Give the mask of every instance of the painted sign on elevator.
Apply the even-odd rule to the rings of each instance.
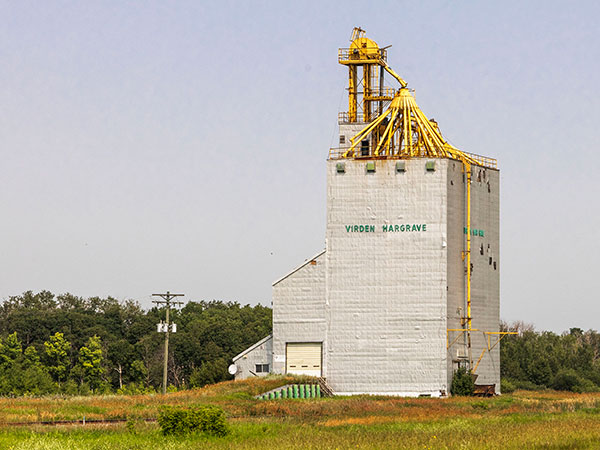
[[[384,224],[380,226],[370,225],[345,225],[346,232],[359,233],[375,233],[377,229],[383,232],[427,232],[427,224]]]

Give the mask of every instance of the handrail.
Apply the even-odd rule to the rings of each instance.
[[[465,152],[462,153],[464,153],[472,158],[479,163],[479,165],[486,167],[497,169],[498,167],[498,163],[496,159],[477,154]]]
[[[380,59],[387,62],[387,50],[376,47],[366,47],[361,49],[355,48],[338,48],[338,62],[347,61],[361,61],[376,62]],[[356,50],[358,53],[360,50],[367,51],[378,51],[378,57],[368,58],[364,60],[354,56],[352,52]]]
[[[350,116],[349,112],[338,112],[338,124],[367,124],[381,115],[380,114],[376,107],[375,110],[371,112],[371,121],[364,121],[362,112],[357,113],[356,120],[352,121],[350,120]]]
[[[390,154],[382,154],[378,157],[375,157],[371,154],[363,156],[360,155],[360,148],[356,148],[357,155],[349,158],[362,159],[411,159],[413,158],[398,153],[397,147],[390,147]],[[498,163],[496,159],[476,154],[464,152],[466,154],[478,163],[480,166],[494,169],[498,169]],[[348,158],[343,155],[351,148],[349,146],[347,147],[329,148],[329,160],[346,159]],[[416,156],[422,158],[436,158],[424,153]]]

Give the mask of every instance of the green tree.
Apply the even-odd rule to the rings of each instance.
[[[22,347],[20,342],[17,336],[17,332],[14,332],[6,337],[5,339],[0,341],[0,363],[4,365],[9,365],[13,363],[22,353]]]
[[[47,291],[36,293],[29,291],[17,296],[11,297],[0,304],[0,336],[4,337],[0,342],[0,376],[10,368],[16,378],[24,376],[21,369],[41,366],[43,374],[38,376],[32,372],[31,376],[40,380],[51,375],[61,392],[82,393],[88,385],[78,354],[73,350],[85,347],[90,336],[100,336],[102,344],[105,371],[103,378],[109,381],[114,389],[133,383],[144,383],[145,390],[160,386],[162,379],[163,335],[156,332],[156,325],[164,316],[164,311],[155,307],[145,312],[135,300],[122,303],[110,297],[83,298],[68,293],[57,296]],[[271,309],[264,306],[241,305],[236,302],[201,301],[188,303],[181,310],[173,311],[173,319],[178,325],[177,333],[172,335],[169,363],[171,381],[180,387],[189,382],[192,371],[196,368],[196,381],[203,383],[207,380],[218,381],[230,378],[223,366],[228,365],[232,357],[271,332]],[[7,383],[6,395],[31,387]],[[595,373],[599,362],[591,366],[589,378]],[[589,353],[584,352],[579,359],[588,359]],[[19,339],[7,336],[17,331]],[[202,376],[198,376],[199,369],[203,367]],[[570,358],[571,364],[576,364],[575,358]]]
[[[23,353],[24,355],[24,363],[26,367],[40,367],[42,366],[38,352],[34,346],[28,346]]]
[[[41,395],[55,392],[55,386],[47,370],[40,362],[37,352],[33,346],[27,347],[24,353],[22,350],[21,344],[17,337],[16,332],[7,337],[1,345],[0,357],[3,369],[0,373],[0,394],[16,396],[19,395]]]
[[[539,386],[547,386],[549,385],[553,375],[547,358],[544,353],[540,354],[537,354],[531,361],[527,369],[528,377],[531,382]]]
[[[143,361],[139,360],[136,360],[131,363],[130,368],[130,380],[135,383],[142,383],[147,386],[148,380],[148,370]]]
[[[53,337],[52,335],[49,341],[44,342],[44,345],[47,362],[47,367],[54,380],[59,384],[66,379],[70,365],[69,352],[71,345],[64,337],[64,334],[60,332],[56,332]]]
[[[227,363],[223,358],[219,358],[212,361],[204,362],[200,368],[193,370],[190,376],[190,386],[194,388],[197,387],[202,387],[208,384],[212,384],[226,379],[227,375]]]
[[[450,391],[452,395],[470,396],[473,395],[475,386],[473,378],[470,372],[465,369],[461,367],[454,373],[453,377]]]
[[[104,373],[104,369],[102,366],[104,358],[99,336],[94,336],[89,338],[85,346],[80,348],[78,362],[83,378],[89,385],[93,391],[98,389],[102,383],[102,377]]]
[[[127,377],[128,373],[127,367],[135,358],[135,351],[134,346],[124,339],[120,339],[109,344],[107,354],[107,360],[111,373],[116,373],[118,380],[119,389],[123,389],[123,379]]]

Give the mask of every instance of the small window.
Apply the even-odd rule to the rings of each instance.
[[[345,144],[346,140],[345,137],[347,136],[343,135],[340,135],[339,138],[339,143],[341,144]]]
[[[369,156],[369,140],[362,140],[361,143],[361,156]]]
[[[489,257],[489,265],[492,265],[492,257]]]
[[[269,371],[269,364],[256,364],[256,373],[268,373]]]
[[[497,264],[495,260],[493,263],[494,270],[498,269],[497,268]]]
[[[481,244],[480,249],[480,254],[483,255],[484,255],[484,251],[483,244]]]

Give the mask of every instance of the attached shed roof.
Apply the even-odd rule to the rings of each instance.
[[[233,363],[248,353],[265,343],[269,340],[272,339],[272,334],[270,334],[256,343],[246,349],[239,354],[232,358]]]
[[[285,275],[279,279],[274,282],[273,282],[272,286],[276,285],[288,277],[308,264],[312,261],[316,260],[318,258],[324,254],[325,254],[326,250],[322,250],[311,258],[308,259],[300,265],[293,269]]]

